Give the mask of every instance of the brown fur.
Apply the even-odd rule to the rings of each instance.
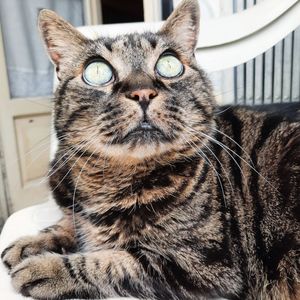
[[[197,65],[193,52],[197,42],[199,14],[196,0],[184,0],[157,34],[147,33],[88,40],[52,11],[42,11],[39,20],[40,28],[50,57],[57,67],[60,84],[56,92],[55,123],[59,146],[49,172],[50,184],[54,197],[64,213],[63,219],[56,225],[43,231],[35,237],[26,237],[10,245],[2,254],[2,260],[10,270],[13,286],[24,295],[38,299],[101,298],[119,296],[133,296],[143,299],[199,300],[219,297],[244,300],[299,300],[300,220],[300,104],[257,107],[216,107],[210,83],[205,74]],[[87,84],[82,77],[86,65],[95,57],[105,61],[113,67],[114,77],[110,84],[95,87]],[[185,72],[174,78],[164,78],[155,72],[157,59],[169,51],[181,61]],[[127,94],[145,89],[155,90],[155,99],[134,99]],[[149,132],[143,130],[133,131],[146,121],[156,129]]]

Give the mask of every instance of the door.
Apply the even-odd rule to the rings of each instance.
[[[0,18],[1,22],[0,31],[0,217],[4,218],[13,212],[28,206],[45,201],[49,193],[46,177],[49,160],[51,114],[51,107],[53,72],[53,68],[47,57],[36,26],[38,13],[41,8],[49,8],[56,11],[76,26],[84,25],[84,0],[35,0],[31,1],[1,0],[0,5]]]

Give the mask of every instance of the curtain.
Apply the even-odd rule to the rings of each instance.
[[[0,0],[0,19],[2,30],[10,90],[11,98],[24,97],[30,97],[51,95],[52,91],[53,73],[53,67],[46,54],[43,43],[39,35],[37,24],[37,16],[39,11],[43,8],[48,8],[53,10],[76,26],[83,25],[83,7],[82,0]]]

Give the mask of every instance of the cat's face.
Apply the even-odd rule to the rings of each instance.
[[[198,69],[193,53],[197,41],[199,17],[196,0],[186,0],[168,19],[161,31],[157,33],[133,34],[112,38],[101,38],[90,41],[51,11],[42,11],[40,18],[40,26],[52,61],[56,64],[60,84],[56,93],[55,124],[59,139],[70,145],[77,145],[90,152],[101,153],[107,156],[132,161],[154,158],[167,154],[193,152],[206,138],[198,132],[207,133],[211,131],[213,104],[209,83],[203,72]]]

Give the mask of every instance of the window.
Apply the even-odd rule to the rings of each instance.
[[[52,94],[53,70],[53,66],[48,59],[37,29],[37,16],[40,9],[45,8],[52,9],[76,26],[84,25],[82,0],[45,0],[41,1],[35,0],[28,1],[18,0],[0,0],[0,16],[6,63],[11,98],[44,96]]]
[[[102,0],[102,10],[103,24],[118,23],[136,22],[140,22],[144,21],[143,0],[126,0],[126,2],[123,0]]]

